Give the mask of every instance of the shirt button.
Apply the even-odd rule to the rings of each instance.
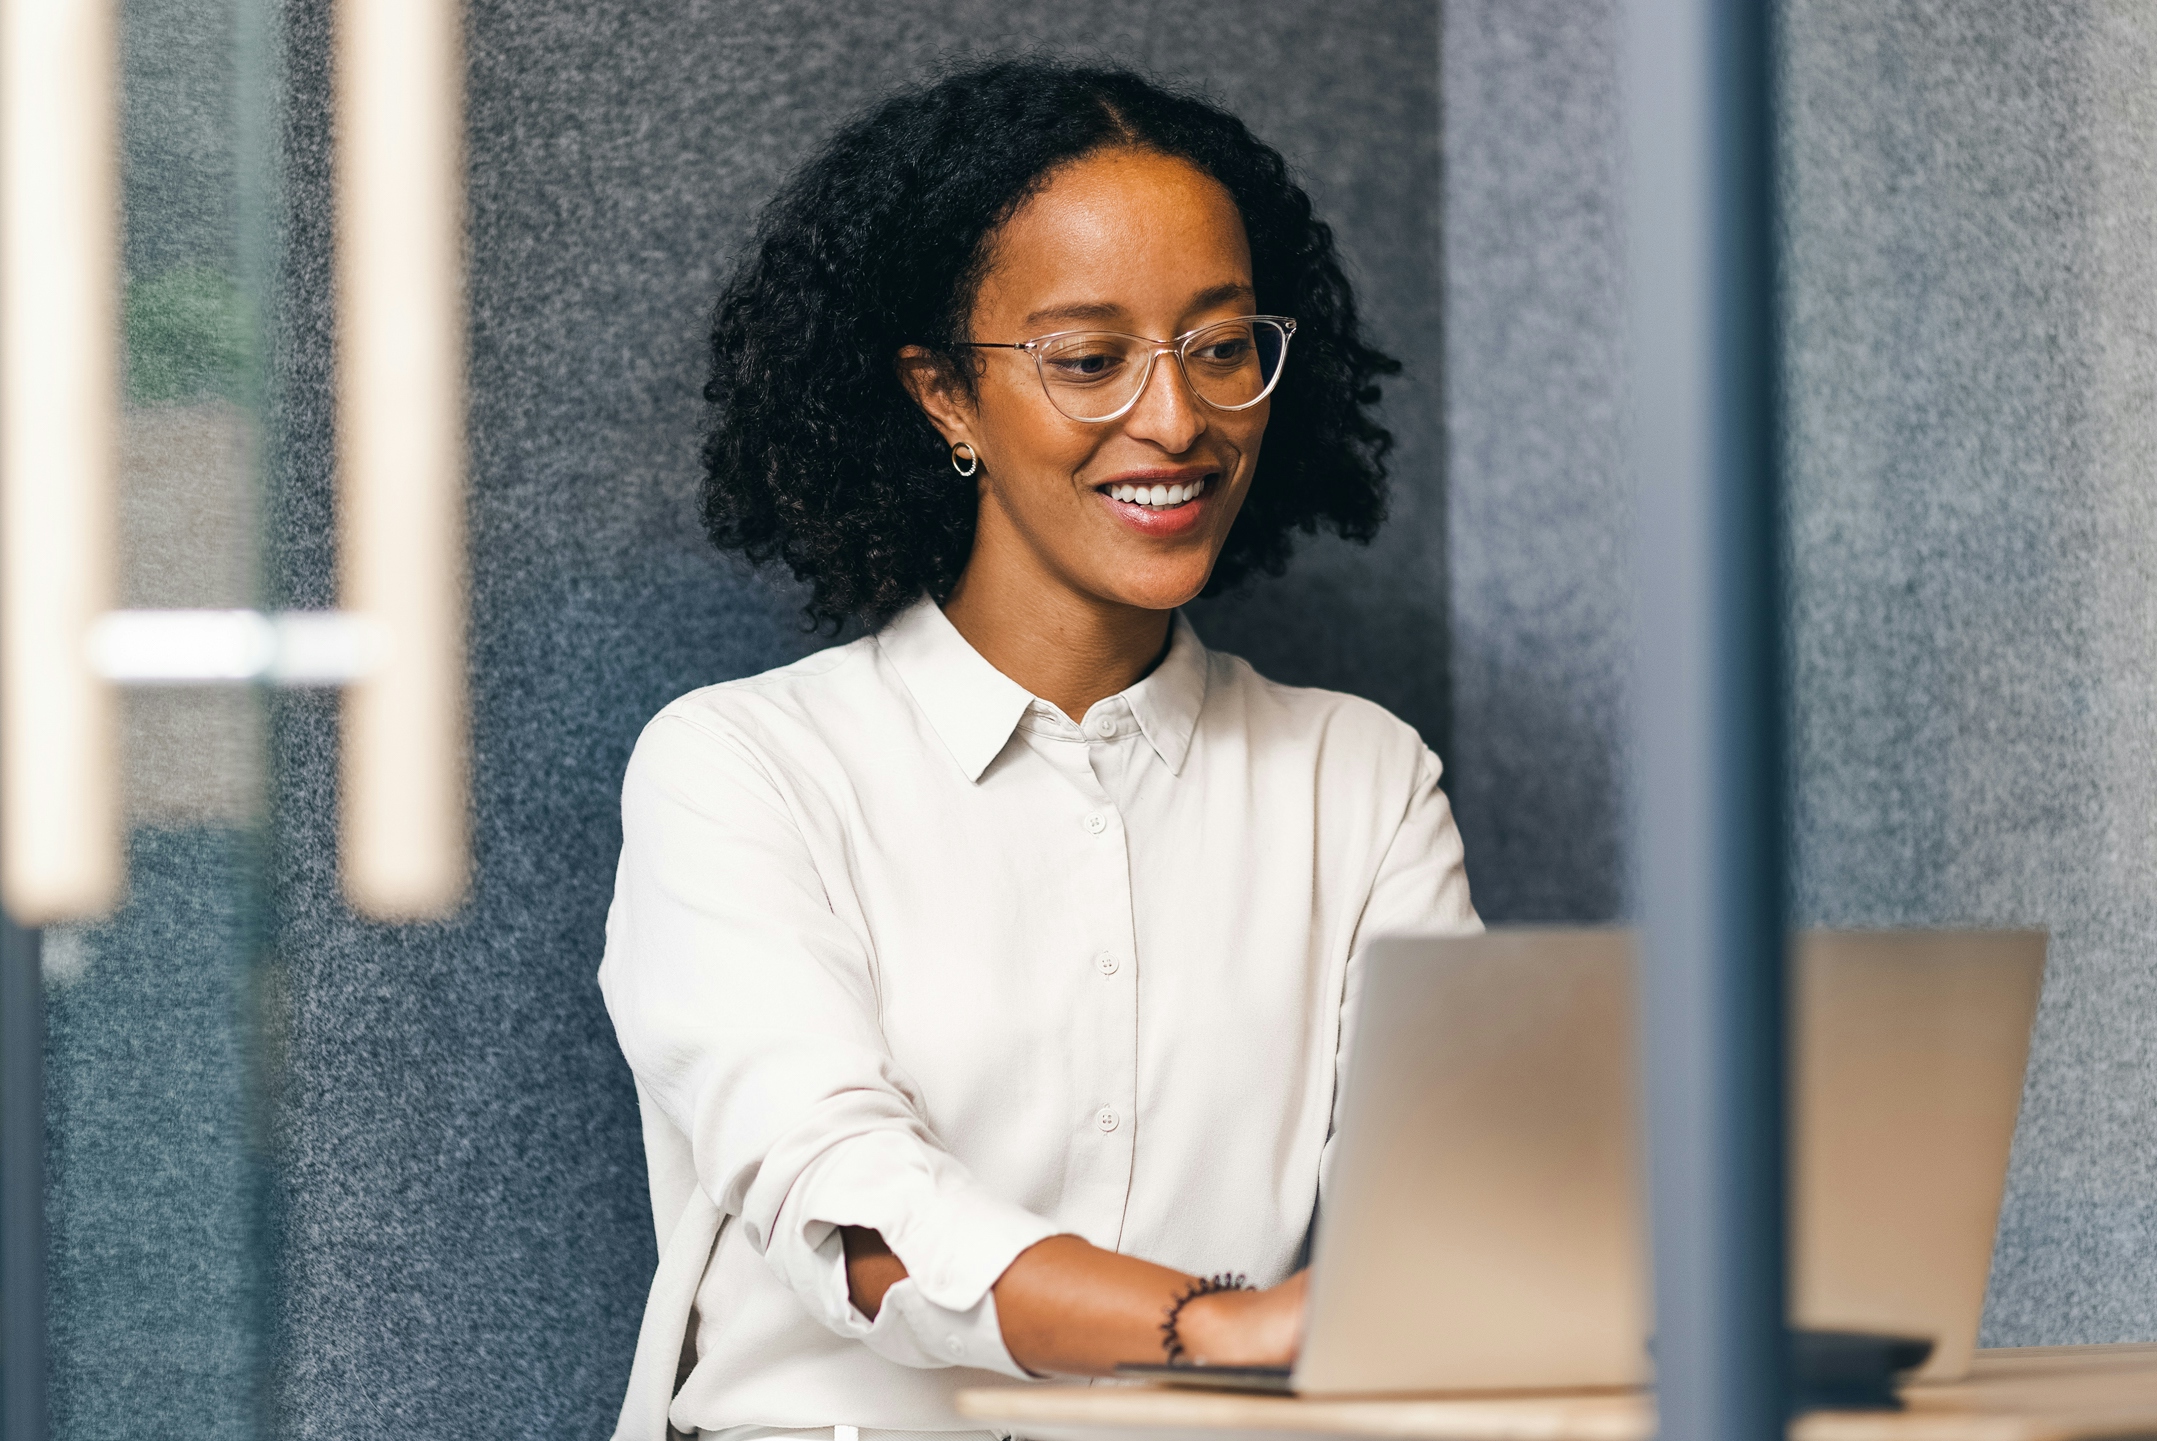
[[[1101,835],[1107,828],[1107,818],[1099,812],[1088,814],[1085,818],[1085,826],[1092,834]]]
[[[1104,951],[1097,956],[1097,964],[1101,973],[1105,976],[1113,975],[1117,971],[1119,963],[1115,955],[1109,952]]]
[[[1097,735],[1104,739],[1113,738],[1117,732],[1117,724],[1113,717],[1106,715],[1102,715],[1095,720],[1094,727]]]
[[[962,1356],[965,1350],[964,1342],[960,1337],[952,1336],[947,1339],[946,1346],[948,1354],[955,1358]]]
[[[1097,1115],[1096,1121],[1099,1128],[1103,1133],[1115,1131],[1120,1121],[1117,1115],[1111,1108],[1103,1107]]]

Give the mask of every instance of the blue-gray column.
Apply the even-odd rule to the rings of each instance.
[[[1644,937],[1644,1016],[1659,1401],[1667,1441],[1760,1441],[1782,1434],[1784,1412],[1783,845],[1777,603],[1770,8],[1759,0],[1632,0],[1631,18],[1632,224],[1639,483],[1638,902]]]
[[[45,1237],[43,1221],[43,1019],[39,935],[0,915],[0,1441],[43,1441],[45,1434]]]

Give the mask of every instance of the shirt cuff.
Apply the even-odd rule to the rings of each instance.
[[[908,1364],[976,1364],[974,1343],[965,1339],[982,1330],[995,1338],[994,1369],[1021,1376],[1003,1350],[989,1289],[1020,1253],[1063,1228],[982,1188],[954,1158],[906,1133],[878,1132],[857,1136],[829,1150],[803,1171],[787,1200],[766,1257],[834,1330],[866,1339],[867,1321],[848,1302],[843,1255],[834,1226],[858,1226],[877,1230],[909,1273],[891,1294],[905,1293],[895,1305],[887,1296],[878,1324],[891,1312],[936,1312],[926,1344],[935,1361]],[[959,1338],[964,1357],[950,1350],[952,1339]]]
[[[993,1293],[985,1292],[977,1305],[960,1312],[929,1303],[909,1277],[893,1285],[886,1293],[876,1319],[860,1338],[870,1349],[886,1359],[912,1367],[966,1367],[995,1372],[1016,1379],[1035,1379],[1011,1357],[1002,1336]]]
[[[1020,1380],[1038,1379],[1012,1359],[1002,1335],[992,1288],[984,1291],[976,1304],[961,1311],[928,1301],[911,1275],[888,1288],[873,1323],[852,1303],[842,1241],[838,1228],[829,1227],[813,1249],[827,1276],[819,1294],[827,1314],[841,1318],[837,1330],[888,1360],[914,1368],[968,1367],[992,1371]]]

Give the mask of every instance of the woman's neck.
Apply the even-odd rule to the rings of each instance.
[[[970,565],[942,608],[961,635],[1000,672],[1078,721],[1096,702],[1132,686],[1152,669],[1165,650],[1172,612],[1147,610],[1093,598],[1061,585],[1045,584],[1039,576],[1001,577],[995,568]]]

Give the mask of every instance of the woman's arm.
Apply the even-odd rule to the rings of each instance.
[[[1075,1236],[1058,1234],[1033,1244],[1015,1259],[992,1287],[1002,1336],[1013,1360],[1035,1374],[1106,1375],[1120,1362],[1164,1360],[1162,1324],[1173,1302],[1195,1279],[1184,1273],[1094,1246]],[[1305,1276],[1301,1273],[1267,1291],[1217,1293],[1189,1301],[1179,1315],[1178,1335],[1191,1359],[1218,1365],[1289,1364],[1300,1341]],[[864,1315],[875,1317],[887,1290],[908,1273],[874,1229],[842,1228],[851,1300]]]
[[[623,784],[623,849],[600,984],[640,1092],[686,1140],[699,1185],[818,1323],[903,1366],[962,1364],[1020,1375],[982,1301],[1015,1256],[1060,1228],[975,1182],[922,1118],[919,1091],[892,1058],[878,1018],[877,984],[863,939],[836,914],[791,802],[725,715],[704,710],[664,712],[641,736]],[[903,1305],[885,1306],[885,1325],[872,1327],[849,1301],[833,1224],[868,1225],[897,1240],[912,1272]]]

